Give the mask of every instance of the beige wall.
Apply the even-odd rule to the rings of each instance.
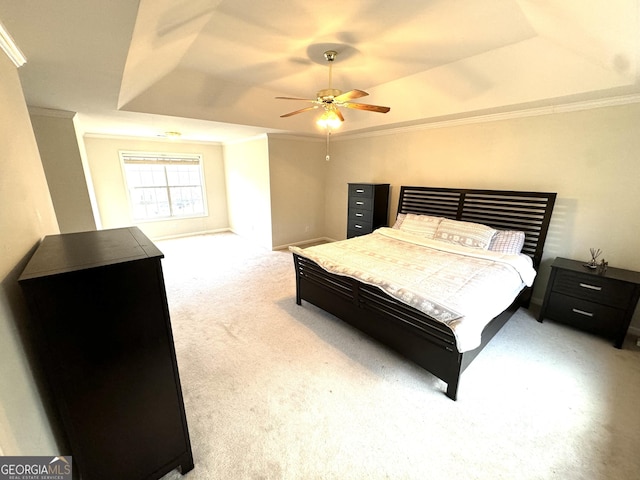
[[[590,247],[600,248],[611,266],[640,270],[640,257],[637,253],[640,228],[640,192],[637,185],[640,174],[638,155],[640,151],[640,103],[611,107],[441,128],[416,130],[334,141],[326,181],[326,235],[338,239],[345,238],[346,226],[347,182],[391,182],[391,217],[395,216],[400,185],[404,185],[548,191],[558,192],[558,197],[545,250],[545,258],[534,293],[534,299],[540,303],[548,277],[550,259],[559,256],[588,260]],[[640,311],[637,311],[632,325],[640,332]]]
[[[327,167],[324,142],[308,139],[297,139],[285,137],[269,136],[269,166],[271,201],[272,240],[274,248],[325,237],[324,213],[325,209],[325,179]]]
[[[269,249],[273,247],[272,232],[268,140],[266,135],[241,142],[225,145],[224,153],[229,219],[231,229],[239,235],[252,239],[257,243]]]
[[[28,316],[22,295],[17,283],[17,279],[37,244],[45,235],[58,233],[58,227],[17,71],[5,55],[0,51],[0,129],[2,136],[0,147],[0,263],[0,455],[51,455],[59,453],[52,435],[32,372],[33,351],[29,346]],[[36,362],[33,368],[38,371]]]
[[[147,235],[153,239],[225,230],[229,228],[223,154],[223,147],[218,144],[192,143],[109,137],[85,136],[84,142],[102,225],[105,229],[136,225]],[[202,154],[204,165],[204,179],[207,192],[208,216],[167,221],[159,221],[135,223],[131,217],[125,181],[119,155],[120,150],[129,151],[164,152]]]
[[[85,173],[73,121],[74,113],[56,110],[36,109],[31,112],[31,120],[52,199],[61,233],[65,233],[96,230],[96,226]]]

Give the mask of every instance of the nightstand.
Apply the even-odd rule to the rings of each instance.
[[[368,234],[379,227],[386,226],[388,221],[388,216],[389,184],[348,183],[348,217],[347,238]]]
[[[551,266],[551,273],[538,321],[541,322],[546,318],[575,327],[579,329],[599,335],[612,340],[616,348],[621,348],[640,295],[640,272],[609,267],[603,275],[584,266],[585,262],[557,257]]]

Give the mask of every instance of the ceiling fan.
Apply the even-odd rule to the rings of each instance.
[[[338,107],[342,107],[361,110],[383,113],[390,111],[390,107],[381,106],[351,102],[351,100],[363,97],[369,94],[361,90],[355,89],[344,93],[340,90],[332,88],[332,65],[338,53],[334,50],[329,50],[324,52],[324,56],[329,64],[329,88],[318,91],[315,99],[309,99],[290,97],[276,97],[276,99],[295,100],[310,102],[314,105],[281,115],[281,119],[287,117],[322,107],[324,109],[324,113],[318,121],[319,125],[325,128],[336,128],[345,120]]]

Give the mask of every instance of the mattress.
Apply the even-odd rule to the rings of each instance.
[[[459,353],[474,349],[480,345],[482,331],[489,322],[512,303],[523,288],[531,286],[536,275],[529,256],[521,254],[513,255],[448,243],[418,236],[398,229],[380,228],[371,234],[307,248],[290,247],[291,251],[313,261],[330,273],[347,276],[377,287],[392,297],[449,326],[454,333]]]

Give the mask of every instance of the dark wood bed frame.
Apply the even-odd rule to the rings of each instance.
[[[299,306],[305,300],[336,316],[398,352],[447,383],[446,395],[456,401],[460,375],[520,306],[528,307],[532,289],[525,288],[510,307],[493,319],[483,330],[481,345],[476,349],[462,353],[458,352],[454,335],[449,327],[414,308],[395,300],[377,287],[362,283],[352,278],[329,273],[312,261],[293,253],[296,275],[296,301]],[[458,189],[401,186],[397,213],[411,213],[440,216],[452,219],[485,224],[497,229],[525,231],[526,241],[522,252],[532,257],[535,269],[539,266],[555,200],[556,193]]]

